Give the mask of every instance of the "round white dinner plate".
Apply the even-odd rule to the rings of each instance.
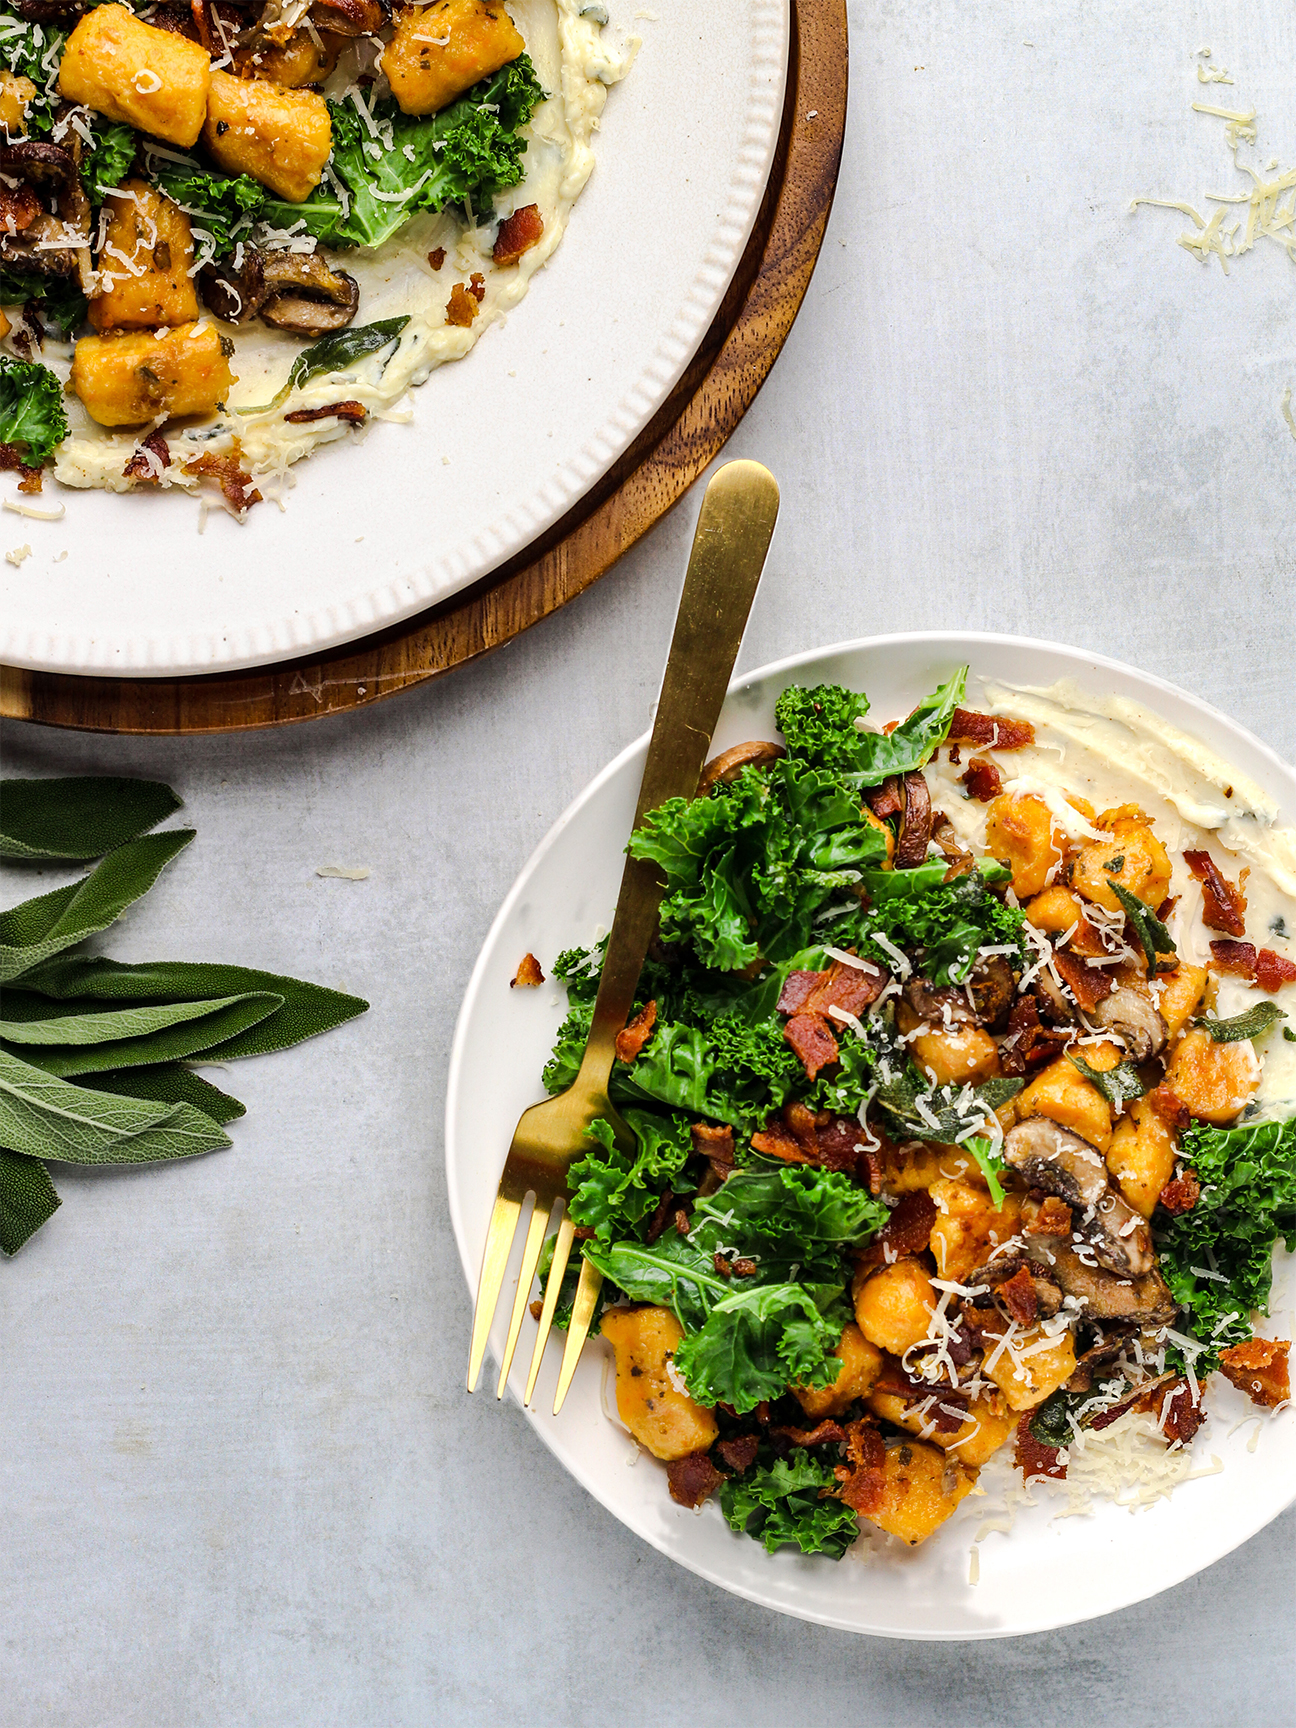
[[[611,89],[595,144],[597,164],[558,249],[507,321],[488,330],[465,360],[441,367],[414,393],[411,423],[372,423],[362,438],[330,444],[293,469],[282,512],[269,501],[253,508],[242,526],[213,507],[199,536],[200,506],[182,494],[78,492],[48,483],[39,506],[67,505],[57,526],[6,515],[16,564],[0,559],[0,660],[26,668],[76,673],[157,676],[212,672],[299,657],[390,625],[457,593],[527,545],[576,503],[650,420],[678,380],[720,305],[752,229],[772,163],[782,111],[789,33],[788,0],[700,0],[659,10],[620,0],[611,23],[644,39],[627,80]]]
[[[1296,1421],[1290,1411],[1269,1422],[1218,1376],[1211,1382],[1210,1419],[1194,1445],[1193,1468],[1209,1472],[1179,1485],[1172,1497],[1139,1511],[1101,1503],[1091,1515],[1055,1518],[1066,1497],[1036,1488],[1037,1505],[1018,1510],[1012,1532],[984,1534],[977,1551],[978,1582],[970,1582],[972,1543],[997,1498],[969,1496],[946,1525],[916,1551],[879,1537],[866,1544],[867,1562],[764,1552],[758,1543],[730,1531],[713,1501],[695,1515],[670,1501],[663,1468],[637,1450],[615,1418],[607,1345],[590,1339],[560,1418],[550,1413],[559,1352],[553,1344],[528,1420],[558,1459],[611,1512],[662,1552],[716,1584],[777,1611],[846,1630],[917,1639],[977,1639],[1037,1632],[1104,1614],[1163,1591],[1228,1553],[1296,1499]],[[548,968],[562,948],[588,945],[611,921],[647,745],[647,734],[618,755],[563,814],[523,870],[492,926],[468,986],[450,1058],[446,1151],[450,1209],[466,1277],[474,1294],[498,1176],[517,1117],[542,1094],[539,1075],[566,1007],[561,988],[509,989],[517,964],[529,950]],[[1274,798],[1284,825],[1296,821],[1296,774],[1256,738],[1199,699],[1133,668],[1070,648],[1007,636],[926,633],[867,639],[797,656],[746,675],[730,688],[713,749],[772,735],[775,697],[788,683],[841,683],[867,692],[876,719],[901,716],[965,660],[972,664],[967,705],[975,707],[980,677],[1044,687],[1066,677],[1097,694],[1131,697],[1205,743]],[[1285,1274],[1275,1282],[1274,1332],[1290,1337],[1292,1294]],[[528,1322],[512,1377],[523,1381],[533,1329]],[[502,1302],[492,1346],[498,1363],[509,1302]],[[493,1396],[495,1375],[486,1369],[479,1396]]]

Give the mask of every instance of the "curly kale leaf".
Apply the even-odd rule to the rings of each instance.
[[[148,152],[149,175],[153,182],[193,219],[200,246],[205,234],[215,257],[221,259],[233,252],[239,241],[248,239],[254,223],[265,215],[267,192],[258,182],[245,175],[229,176],[211,170],[193,158],[173,159],[180,153],[170,151],[165,155]]]
[[[88,311],[88,301],[75,279],[44,276],[37,273],[0,268],[0,305],[24,304],[28,301],[37,301],[39,314],[44,323],[57,329],[60,336],[66,338],[70,332],[84,322]]]
[[[686,1122],[628,1109],[625,1117],[639,1144],[632,1158],[615,1147],[610,1126],[605,1120],[593,1123],[587,1134],[598,1144],[590,1153],[572,1165],[568,1178],[570,1214],[575,1225],[595,1229],[597,1239],[606,1245],[621,1237],[638,1237],[668,1189],[682,1194],[694,1186],[682,1173],[693,1148]]]
[[[470,206],[478,215],[488,215],[495,194],[522,183],[526,142],[519,131],[546,96],[525,53],[474,86],[453,103],[431,117],[406,116],[390,98],[374,104],[365,116],[354,102],[330,103],[334,149],[327,177],[303,204],[266,202],[265,219],[285,228],[304,221],[307,231],[333,247],[379,246],[401,229],[416,212]]]
[[[871,905],[854,926],[860,951],[886,967],[893,964],[893,957],[871,938],[879,932],[893,945],[915,954],[921,974],[936,986],[963,983],[971,976],[981,947],[1007,948],[1019,956],[1023,952],[1025,916],[990,892],[987,881],[999,875],[999,866],[989,865],[945,883],[948,866],[943,859],[934,859],[912,869],[863,872]]]
[[[1289,1250],[1296,1249],[1296,1117],[1287,1120],[1251,1123],[1225,1129],[1196,1124],[1184,1135],[1180,1153],[1201,1181],[1201,1194],[1192,1210],[1172,1219],[1157,1239],[1161,1269],[1193,1335],[1207,1345],[1207,1354],[1196,1362],[1199,1374],[1214,1365],[1222,1348],[1251,1336],[1250,1313],[1267,1313],[1272,1281],[1272,1249],[1280,1236]],[[1226,1279],[1199,1276],[1194,1267],[1220,1273]]]
[[[99,206],[110,191],[120,186],[129,174],[135,159],[138,140],[136,132],[130,126],[99,120],[93,146],[83,156],[79,173],[93,205]]]
[[[831,1464],[817,1462],[805,1449],[795,1449],[786,1457],[757,1462],[747,1472],[722,1484],[719,1496],[722,1511],[731,1528],[759,1540],[771,1554],[783,1546],[796,1546],[804,1553],[822,1553],[839,1560],[859,1535],[859,1523],[853,1510],[836,1497],[837,1482]]]
[[[0,355],[0,442],[25,448],[28,453],[27,466],[38,467],[51,460],[57,447],[69,434],[69,426],[63,406],[63,391],[58,379],[50,369],[38,363],[21,361]]]
[[[686,1335],[675,1348],[675,1365],[694,1399],[706,1405],[728,1403],[739,1415],[753,1411],[760,1402],[776,1399],[791,1384],[821,1388],[835,1383],[841,1362],[833,1354],[851,1312],[840,1286],[793,1282],[774,1285],[736,1279],[731,1293],[716,1303],[702,1329]]]
[[[794,687],[783,692],[776,705],[776,723],[785,736],[790,754],[845,774],[861,787],[876,786],[890,776],[921,769],[947,735],[954,711],[963,698],[968,668],[966,664],[922,701],[890,734],[863,731],[854,723],[868,711],[865,698],[837,686],[820,686],[810,691]]]

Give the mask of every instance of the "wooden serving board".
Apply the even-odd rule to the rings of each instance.
[[[385,631],[301,661],[216,675],[150,679],[113,679],[0,668],[0,716],[44,724],[122,734],[186,734],[269,727],[348,711],[436,677],[500,646],[586,589],[678,501],[724,445],[763,384],[792,326],[814,270],[834,196],[845,126],[848,62],[845,0],[792,0],[788,80],[780,136],[767,190],[749,242],[726,297],[684,376],[650,423],[599,483],[540,539],[469,589]]]

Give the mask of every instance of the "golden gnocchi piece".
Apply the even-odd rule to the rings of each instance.
[[[942,1179],[933,1183],[930,1191],[937,1208],[937,1216],[931,1232],[930,1247],[935,1256],[939,1277],[955,1282],[963,1282],[968,1274],[989,1259],[994,1248],[1016,1235],[1020,1225],[1021,1197],[1014,1193],[1006,1194],[1003,1206],[995,1208],[985,1188],[977,1188],[963,1182]]]
[[[1074,952],[1084,957],[1101,957],[1106,951],[1096,930],[1085,918],[1084,904],[1076,894],[1062,884],[1053,884],[1034,896],[1023,909],[1026,917],[1033,926],[1051,936],[1073,932],[1067,946]]]
[[[1126,1200],[1145,1218],[1150,1219],[1162,1190],[1173,1174],[1177,1149],[1177,1137],[1174,1131],[1153,1109],[1145,1097],[1135,1101],[1115,1127],[1107,1157],[1108,1168]]]
[[[883,1501],[880,1509],[868,1515],[870,1522],[913,1547],[919,1545],[944,1523],[975,1484],[976,1474],[933,1445],[918,1440],[901,1441],[887,1447],[884,1469]]]
[[[25,133],[27,111],[31,101],[37,92],[37,87],[31,80],[8,69],[0,69],[0,125],[4,126],[11,137],[15,138]]]
[[[821,1388],[793,1387],[793,1393],[806,1415],[816,1421],[843,1414],[852,1403],[868,1394],[878,1379],[883,1360],[881,1351],[865,1337],[856,1323],[848,1323],[844,1328],[840,1342],[833,1353],[842,1362],[834,1385]]]
[[[1207,967],[1192,965],[1181,960],[1177,968],[1158,981],[1156,991],[1157,1006],[1166,1026],[1169,1039],[1173,1040],[1181,1032],[1198,1009],[1207,985],[1209,975]]]
[[[1034,795],[1002,794],[990,804],[987,815],[986,846],[991,855],[1012,869],[1012,888],[1019,899],[1025,901],[1042,892],[1062,862],[1066,847],[1066,837],[1056,825],[1047,802]]]
[[[1234,1122],[1258,1087],[1261,1075],[1260,1064],[1250,1039],[1231,1043],[1216,1043],[1204,1029],[1189,1030],[1176,1046],[1166,1071],[1165,1082],[1194,1117],[1222,1127]]]
[[[897,1008],[897,1027],[907,1037],[911,1054],[917,1065],[937,1084],[977,1084],[1001,1072],[998,1048],[991,1036],[978,1026],[953,1026],[947,1029],[939,1027],[909,1037],[922,1022],[913,1008],[903,1001]]]
[[[124,5],[102,4],[85,13],[67,40],[59,70],[58,92],[69,101],[80,103],[112,120],[185,148],[193,147],[202,131],[212,79],[209,57],[203,46],[183,36],[145,24]]]
[[[1081,851],[1072,870],[1072,886],[1085,899],[1119,913],[1122,905],[1112,886],[1112,880],[1155,911],[1169,893],[1171,869],[1168,853],[1154,834],[1148,819],[1138,805],[1126,805],[1104,812],[1095,824],[1111,838],[1089,842]]]
[[[867,1400],[869,1409],[883,1420],[896,1427],[903,1428],[947,1452],[952,1452],[963,1465],[979,1468],[1012,1436],[1018,1417],[995,1405],[998,1401],[985,1396],[972,1402],[965,1420],[955,1429],[944,1431],[933,1427],[931,1416],[922,1412],[922,1399],[874,1390]],[[932,1396],[938,1402],[941,1395],[938,1389]]]
[[[995,1332],[983,1333],[986,1355],[983,1373],[999,1387],[1010,1407],[1019,1412],[1036,1407],[1067,1382],[1077,1367],[1072,1333],[1065,1331],[1053,1341],[1038,1325],[1011,1335],[1012,1350],[997,1347]]]
[[[215,328],[189,324],[158,334],[146,331],[84,337],[76,345],[70,381],[91,419],[110,427],[140,425],[159,416],[175,417],[212,412],[225,399],[234,380]]]
[[[865,1339],[898,1357],[926,1336],[937,1302],[937,1296],[925,1267],[915,1258],[905,1258],[861,1276],[857,1274],[852,1290],[857,1323]]]
[[[616,1397],[619,1416],[636,1440],[655,1457],[669,1462],[709,1448],[719,1434],[713,1413],[692,1399],[671,1377],[672,1356],[684,1333],[674,1315],[664,1307],[615,1308],[602,1315],[600,1332],[612,1345],[616,1360]]]
[[[526,45],[500,0],[435,0],[430,6],[404,6],[397,15],[394,33],[379,62],[399,106],[408,115],[430,115],[442,109],[477,82],[518,57]]]
[[[1081,1074],[1065,1054],[1042,1070],[1014,1099],[1016,1121],[1024,1121],[1034,1116],[1047,1117],[1075,1133],[1105,1153],[1112,1139],[1112,1108],[1100,1091]],[[1099,1068],[1099,1062],[1091,1061],[1091,1066]]]
[[[90,302],[89,321],[96,330],[152,329],[197,321],[199,310],[191,269],[194,252],[190,220],[174,202],[143,181],[132,179],[105,199],[104,243],[100,253],[100,281],[107,279],[107,287]]]
[[[331,123],[326,99],[312,91],[286,88],[265,82],[239,79],[221,70],[212,73],[203,138],[205,147],[219,166],[231,175],[248,174],[287,201],[301,204],[318,185],[332,148]]]

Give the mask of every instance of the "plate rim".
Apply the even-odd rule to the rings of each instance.
[[[1198,1564],[1188,1561],[1186,1568],[1146,1589],[1136,1584],[1108,1605],[1079,1615],[1047,1613],[1029,1623],[952,1631],[863,1626],[825,1612],[769,1600],[757,1587],[721,1575],[717,1567],[669,1548],[653,1533],[638,1528],[600,1493],[586,1471],[559,1452],[556,1431],[539,1410],[522,1408],[523,1417],[564,1470],[625,1528],[673,1563],[727,1592],[776,1614],[859,1636],[927,1643],[961,1643],[1030,1636],[1108,1617],[1172,1589],[1228,1556],[1296,1504],[1296,1478],[1284,1503],[1230,1526],[1227,1543]],[[754,684],[836,656],[902,645],[992,646],[1044,651],[1092,668],[1116,671],[1183,702],[1246,741],[1284,778],[1296,800],[1296,769],[1252,731],[1209,702],[1165,678],[1104,654],[1047,639],[1002,632],[923,630],[852,638],[787,655],[734,676],[726,692],[726,702]],[[444,1124],[444,1156],[448,1209],[471,1304],[476,1299],[477,1265],[467,1246],[455,1147],[464,1051],[468,1043],[470,1019],[482,989],[493,948],[535,870],[578,814],[635,755],[647,749],[650,728],[633,739],[578,791],[529,854],[490,923],[466,983],[450,1046]],[[519,1403],[510,1385],[509,1400]]]

